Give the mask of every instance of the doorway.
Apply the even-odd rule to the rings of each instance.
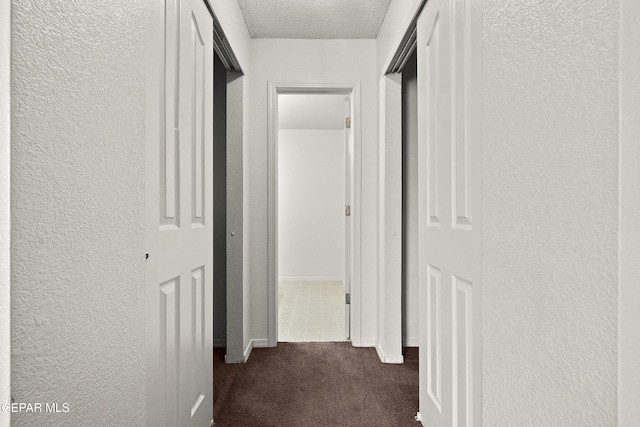
[[[417,80],[417,51],[413,50],[402,70],[402,215],[402,339],[403,349],[419,346],[419,289],[418,238],[419,234],[418,225],[418,122],[417,99],[418,95]]]
[[[278,96],[278,313],[278,341],[298,342],[343,341],[348,338],[348,312],[345,308],[345,268],[346,224],[349,218],[346,214],[346,177],[345,170],[350,134],[345,122],[349,109],[349,96],[319,93],[315,94],[282,94]]]
[[[359,170],[359,129],[350,125],[357,116],[359,85],[270,85],[269,125],[269,345],[274,346],[280,341],[342,341],[351,339],[354,329],[361,325],[352,323],[354,306],[359,307],[359,245],[353,245],[359,235]]]

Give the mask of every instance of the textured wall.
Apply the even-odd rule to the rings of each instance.
[[[483,422],[488,426],[612,426],[617,424],[617,340],[618,144],[618,54],[618,0],[573,2],[517,0],[508,2],[484,1],[483,128],[483,373]]]
[[[143,426],[145,417],[145,278],[144,274],[145,208],[144,175],[145,119],[145,2],[87,0],[82,2],[14,1],[12,27],[12,211],[12,358],[13,396],[16,402],[69,403],[69,414],[14,414],[13,426],[100,425]]]
[[[11,2],[2,2],[0,6],[0,405],[10,401],[10,270],[10,134],[10,95],[9,91],[10,75],[10,54]],[[9,425],[10,419],[10,413],[0,411],[0,425]]]
[[[251,333],[253,338],[266,339],[268,335],[267,324],[267,293],[268,289],[267,250],[268,225],[267,170],[267,110],[268,82],[281,83],[352,83],[361,82],[362,132],[362,288],[363,295],[362,338],[364,345],[374,345],[376,332],[376,258],[377,190],[376,186],[377,166],[377,104],[375,68],[376,44],[375,40],[308,40],[252,39],[251,79],[251,128],[249,154],[250,176],[249,204],[250,216]]]

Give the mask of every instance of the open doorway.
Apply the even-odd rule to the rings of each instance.
[[[307,337],[308,317],[305,324],[305,336],[295,341],[352,340],[355,346],[360,344],[361,276],[361,153],[359,116],[360,108],[360,85],[321,83],[288,85],[269,83],[269,200],[268,289],[269,314],[268,318],[269,346],[274,347],[279,340],[279,304],[285,297],[279,298],[279,283],[285,283],[284,287],[294,286],[286,282],[299,282],[303,279],[315,278],[306,282],[330,282],[336,296],[316,289],[317,293],[323,294],[326,301],[334,303],[323,316],[314,303],[308,302],[306,306],[316,313],[320,312],[320,322],[333,316],[337,321],[324,326],[326,333],[322,335],[323,325],[312,324]],[[325,130],[336,135],[333,161],[324,167],[310,166],[320,160],[320,154],[306,155],[307,166],[301,167],[301,161],[290,163],[289,178],[283,178],[291,186],[299,186],[298,196],[290,197],[285,207],[279,206],[280,115],[288,109],[295,113],[288,125],[286,117],[283,122],[284,145],[293,146],[288,155],[300,150],[302,146],[291,141],[300,141],[304,144],[322,147],[322,138],[312,137],[307,136],[300,138],[300,132],[322,126],[301,123],[305,120],[329,121],[333,116],[332,126],[324,125]],[[320,257],[289,246],[288,253],[294,256],[294,267],[285,258],[281,268],[301,267],[302,263],[295,265],[295,257],[307,255],[306,265],[311,267],[307,272],[280,270],[280,224],[285,224],[285,232],[295,239],[304,233],[320,235],[322,243],[313,245],[315,254],[323,246],[323,258],[338,259],[343,269],[322,271],[318,269]],[[328,232],[318,233],[318,213],[330,204],[334,224],[342,222],[342,226],[334,230],[334,246],[327,246]],[[289,332],[303,326],[295,323],[295,316],[290,308],[289,313],[283,313],[283,320],[289,320]],[[287,107],[288,100],[319,103],[321,105],[301,107],[294,104]],[[316,189],[305,188],[301,181],[314,175]],[[334,195],[334,203],[318,203],[319,198]],[[336,105],[328,110],[320,106],[332,98]],[[304,226],[292,224],[307,220],[309,216],[317,219]],[[307,285],[309,296],[321,283]],[[333,179],[341,176],[339,189]],[[327,190],[329,181],[333,182],[333,192]],[[279,106],[283,101],[285,106],[281,113]],[[329,161],[330,154],[324,153],[325,160]],[[311,209],[311,212],[301,212],[302,208]],[[322,96],[333,96],[324,101]],[[303,98],[285,98],[290,95]],[[338,146],[337,135],[341,135]],[[287,249],[281,254],[286,257]]]
[[[418,213],[418,120],[417,53],[415,48],[402,69],[402,192],[403,196],[402,207],[402,336],[403,348],[419,346],[419,302]]]
[[[346,237],[348,229],[347,177],[345,172],[349,156],[350,133],[346,121],[349,110],[349,96],[341,94],[312,93],[278,94],[278,133],[277,137],[278,173],[278,341],[301,342],[344,341],[348,339],[348,312],[345,308],[347,289]]]
[[[226,125],[227,113],[227,71],[218,54],[214,53],[214,62],[213,129],[213,173],[214,177],[213,186],[213,251],[214,255],[213,268],[213,333],[214,347],[227,347],[227,237],[227,129]]]

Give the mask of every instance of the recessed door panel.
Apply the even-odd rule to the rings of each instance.
[[[442,382],[441,357],[442,322],[441,315],[441,289],[440,270],[429,265],[427,267],[427,293],[428,297],[427,301],[428,313],[427,329],[428,333],[427,338],[427,352],[428,388],[429,396],[437,409],[441,411],[441,396]]]
[[[206,344],[206,339],[205,335],[206,327],[206,309],[204,297],[205,293],[205,268],[202,266],[192,272],[191,277],[191,365],[192,372],[191,383],[192,392],[191,395],[192,403],[191,414],[194,415],[202,403],[206,395],[206,379],[201,375],[205,370],[205,365],[207,361],[205,352]]]
[[[463,279],[453,276],[453,301],[452,305],[453,327],[453,367],[453,385],[454,389],[453,394],[453,425],[460,426],[473,426],[473,395],[473,340],[474,336],[473,319],[473,288],[471,283]]]
[[[179,371],[179,338],[178,329],[179,307],[178,295],[179,291],[179,277],[163,283],[159,287],[160,299],[160,308],[159,312],[160,324],[160,358],[162,362],[162,372],[165,378],[164,397],[164,403],[165,419],[170,423],[176,424],[178,421],[177,417],[179,410],[179,389],[178,385]]]
[[[439,135],[439,125],[438,120],[441,115],[440,109],[438,107],[441,88],[440,52],[441,48],[440,43],[440,32],[439,13],[437,13],[433,22],[430,34],[424,50],[427,63],[426,69],[427,77],[427,91],[426,95],[427,101],[426,119],[427,125],[427,133],[426,142],[428,173],[427,176],[427,215],[428,219],[427,224],[431,226],[439,226],[440,222],[438,210],[439,194],[438,163]]]
[[[190,95],[192,100],[191,133],[192,157],[192,224],[204,224],[204,191],[205,187],[204,160],[205,136],[205,103],[206,95],[204,91],[205,85],[205,45],[198,24],[196,17],[192,13],[191,18],[191,64],[193,71],[193,78],[192,83],[193,91]]]

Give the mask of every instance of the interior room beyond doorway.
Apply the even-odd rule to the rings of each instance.
[[[348,111],[349,97],[344,95],[322,94],[280,94],[278,98],[278,326],[278,341],[299,342],[326,341],[347,341],[345,329],[345,153],[349,141],[345,126],[345,111]]]

